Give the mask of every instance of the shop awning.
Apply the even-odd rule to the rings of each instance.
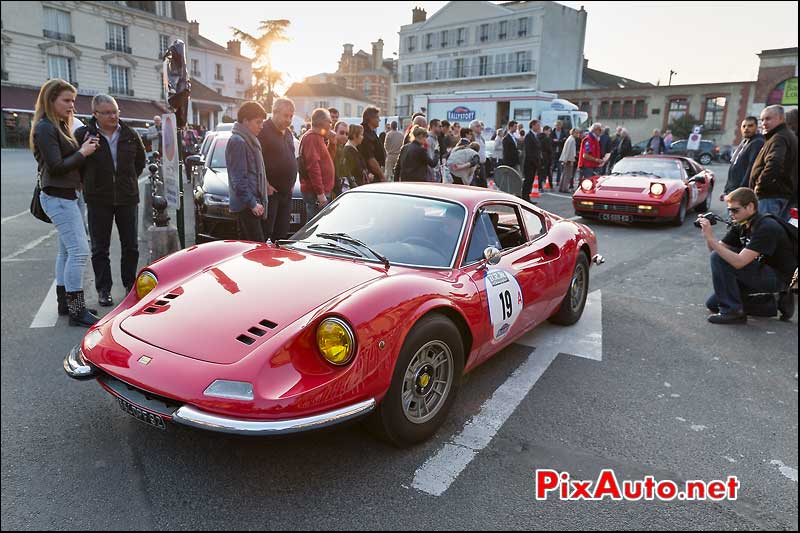
[[[39,89],[2,85],[0,98],[3,110],[15,112],[33,113]],[[166,108],[153,101],[134,100],[115,97],[121,112],[121,120],[151,122],[154,116],[167,112]],[[78,94],[76,101],[76,110],[75,115],[79,117],[91,117],[91,96]]]

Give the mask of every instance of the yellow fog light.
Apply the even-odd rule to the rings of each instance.
[[[355,339],[351,328],[342,320],[335,318],[327,318],[321,322],[317,329],[317,343],[320,352],[325,359],[332,364],[337,365],[343,365],[349,362],[355,350]]]
[[[136,292],[139,299],[143,298],[153,290],[158,285],[158,281],[155,275],[149,271],[143,271],[138,277],[136,281]]]

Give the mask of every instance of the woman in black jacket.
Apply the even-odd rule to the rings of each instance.
[[[364,129],[362,125],[349,125],[347,133],[347,141],[342,149],[342,160],[340,170],[341,176],[337,175],[337,186],[340,189],[339,194],[369,182],[370,176],[366,163],[358,148],[362,142]]]
[[[399,181],[408,181],[425,182],[428,178],[428,172],[427,167],[435,167],[438,163],[439,157],[437,153],[433,159],[428,157],[428,152],[424,144],[428,134],[426,129],[417,125],[412,131],[414,141],[406,145],[402,149],[394,170],[394,175],[397,176]]]
[[[41,191],[40,196],[42,207],[57,229],[59,237],[59,248],[55,268],[59,315],[69,314],[69,325],[87,327],[96,323],[100,319],[86,308],[83,289],[83,274],[89,255],[86,232],[82,214],[78,206],[77,192],[81,187],[81,177],[79,171],[85,161],[97,148],[98,140],[96,136],[88,137],[80,148],[72,132],[74,106],[77,93],[75,87],[60,79],[51,79],[42,86],[36,102],[30,137],[30,147],[38,164]]]

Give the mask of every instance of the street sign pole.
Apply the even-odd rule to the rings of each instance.
[[[179,193],[179,203],[176,211],[177,223],[177,227],[181,248],[182,249],[186,247],[185,240],[184,202],[183,181],[184,154],[183,147],[183,132],[179,129],[178,151],[179,157],[178,171]]]

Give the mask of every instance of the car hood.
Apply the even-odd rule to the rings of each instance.
[[[203,177],[203,191],[210,194],[227,197],[229,196],[229,188],[227,171],[224,167],[219,169],[207,169]]]
[[[654,175],[615,175],[602,177],[597,183],[597,188],[598,192],[618,192],[639,193],[647,191],[650,183],[655,182],[661,182],[666,184],[670,180],[666,180]]]
[[[173,287],[157,287],[133,313],[120,323],[123,331],[149,344],[191,358],[218,364],[232,364],[246,356],[281,330],[342,293],[386,274],[382,268],[349,260],[306,254],[264,245],[202,270]]]

